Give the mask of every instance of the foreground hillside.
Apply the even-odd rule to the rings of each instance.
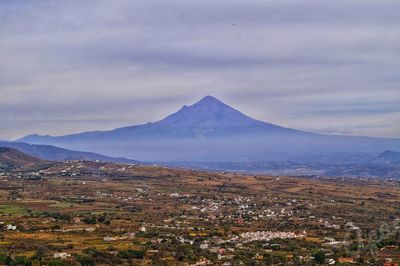
[[[353,262],[359,265],[382,265],[386,258],[392,258],[396,263],[400,256],[399,244],[400,213],[398,208],[400,200],[400,182],[393,181],[328,178],[311,179],[207,172],[149,166],[74,161],[54,163],[47,168],[37,171],[38,180],[30,177],[36,173],[31,171],[24,172],[2,171],[0,175],[0,214],[1,225],[0,263],[58,265],[200,265],[211,263],[218,265],[297,265]]]
[[[23,167],[27,167],[42,163],[45,162],[38,158],[25,154],[15,149],[11,148],[4,147],[0,147],[0,169],[14,169]]]

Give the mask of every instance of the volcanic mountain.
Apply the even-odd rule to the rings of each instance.
[[[400,149],[400,140],[375,138],[326,135],[311,133],[283,127],[254,119],[229,106],[212,96],[207,96],[191,106],[184,106],[177,112],[157,122],[120,128],[109,131],[96,131],[55,137],[49,136],[30,135],[23,138],[19,141],[37,144],[48,144],[66,148],[96,152],[113,156],[121,156],[149,161],[284,161],[293,160],[316,161],[327,161],[332,162],[340,160],[351,161],[370,159],[385,150],[392,149]]]

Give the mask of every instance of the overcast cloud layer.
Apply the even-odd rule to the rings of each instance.
[[[317,132],[400,138],[400,1],[352,0],[319,1],[304,0],[244,1],[186,0],[177,1],[157,0],[84,1],[80,0],[28,1],[0,1],[0,139],[13,139],[32,133],[57,135],[82,131],[107,129],[158,120],[184,105],[192,103],[205,95],[213,95],[252,117],[285,126]]]

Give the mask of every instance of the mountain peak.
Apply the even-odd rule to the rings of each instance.
[[[207,104],[211,103],[216,104],[224,104],[224,103],[215,97],[213,96],[208,95],[204,97],[195,104]]]
[[[210,109],[218,107],[219,108],[232,108],[220,100],[213,96],[208,95],[204,97],[203,98],[192,105],[190,106],[186,106],[185,104],[184,108],[192,107],[193,108],[208,108]]]
[[[207,95],[192,105],[188,106],[185,106],[177,112],[160,121],[160,123],[169,125],[175,127],[183,127],[210,128],[223,127],[246,126],[262,123],[249,117],[212,96]]]

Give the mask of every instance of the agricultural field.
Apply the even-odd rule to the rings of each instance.
[[[358,179],[319,177],[276,177],[219,172],[208,172],[141,165],[130,165],[82,161],[51,163],[40,169],[2,171],[0,178],[0,264],[15,265],[250,265],[325,265],[332,264],[382,265],[386,262],[398,263],[400,256],[399,244],[400,216],[400,183],[395,180]]]

